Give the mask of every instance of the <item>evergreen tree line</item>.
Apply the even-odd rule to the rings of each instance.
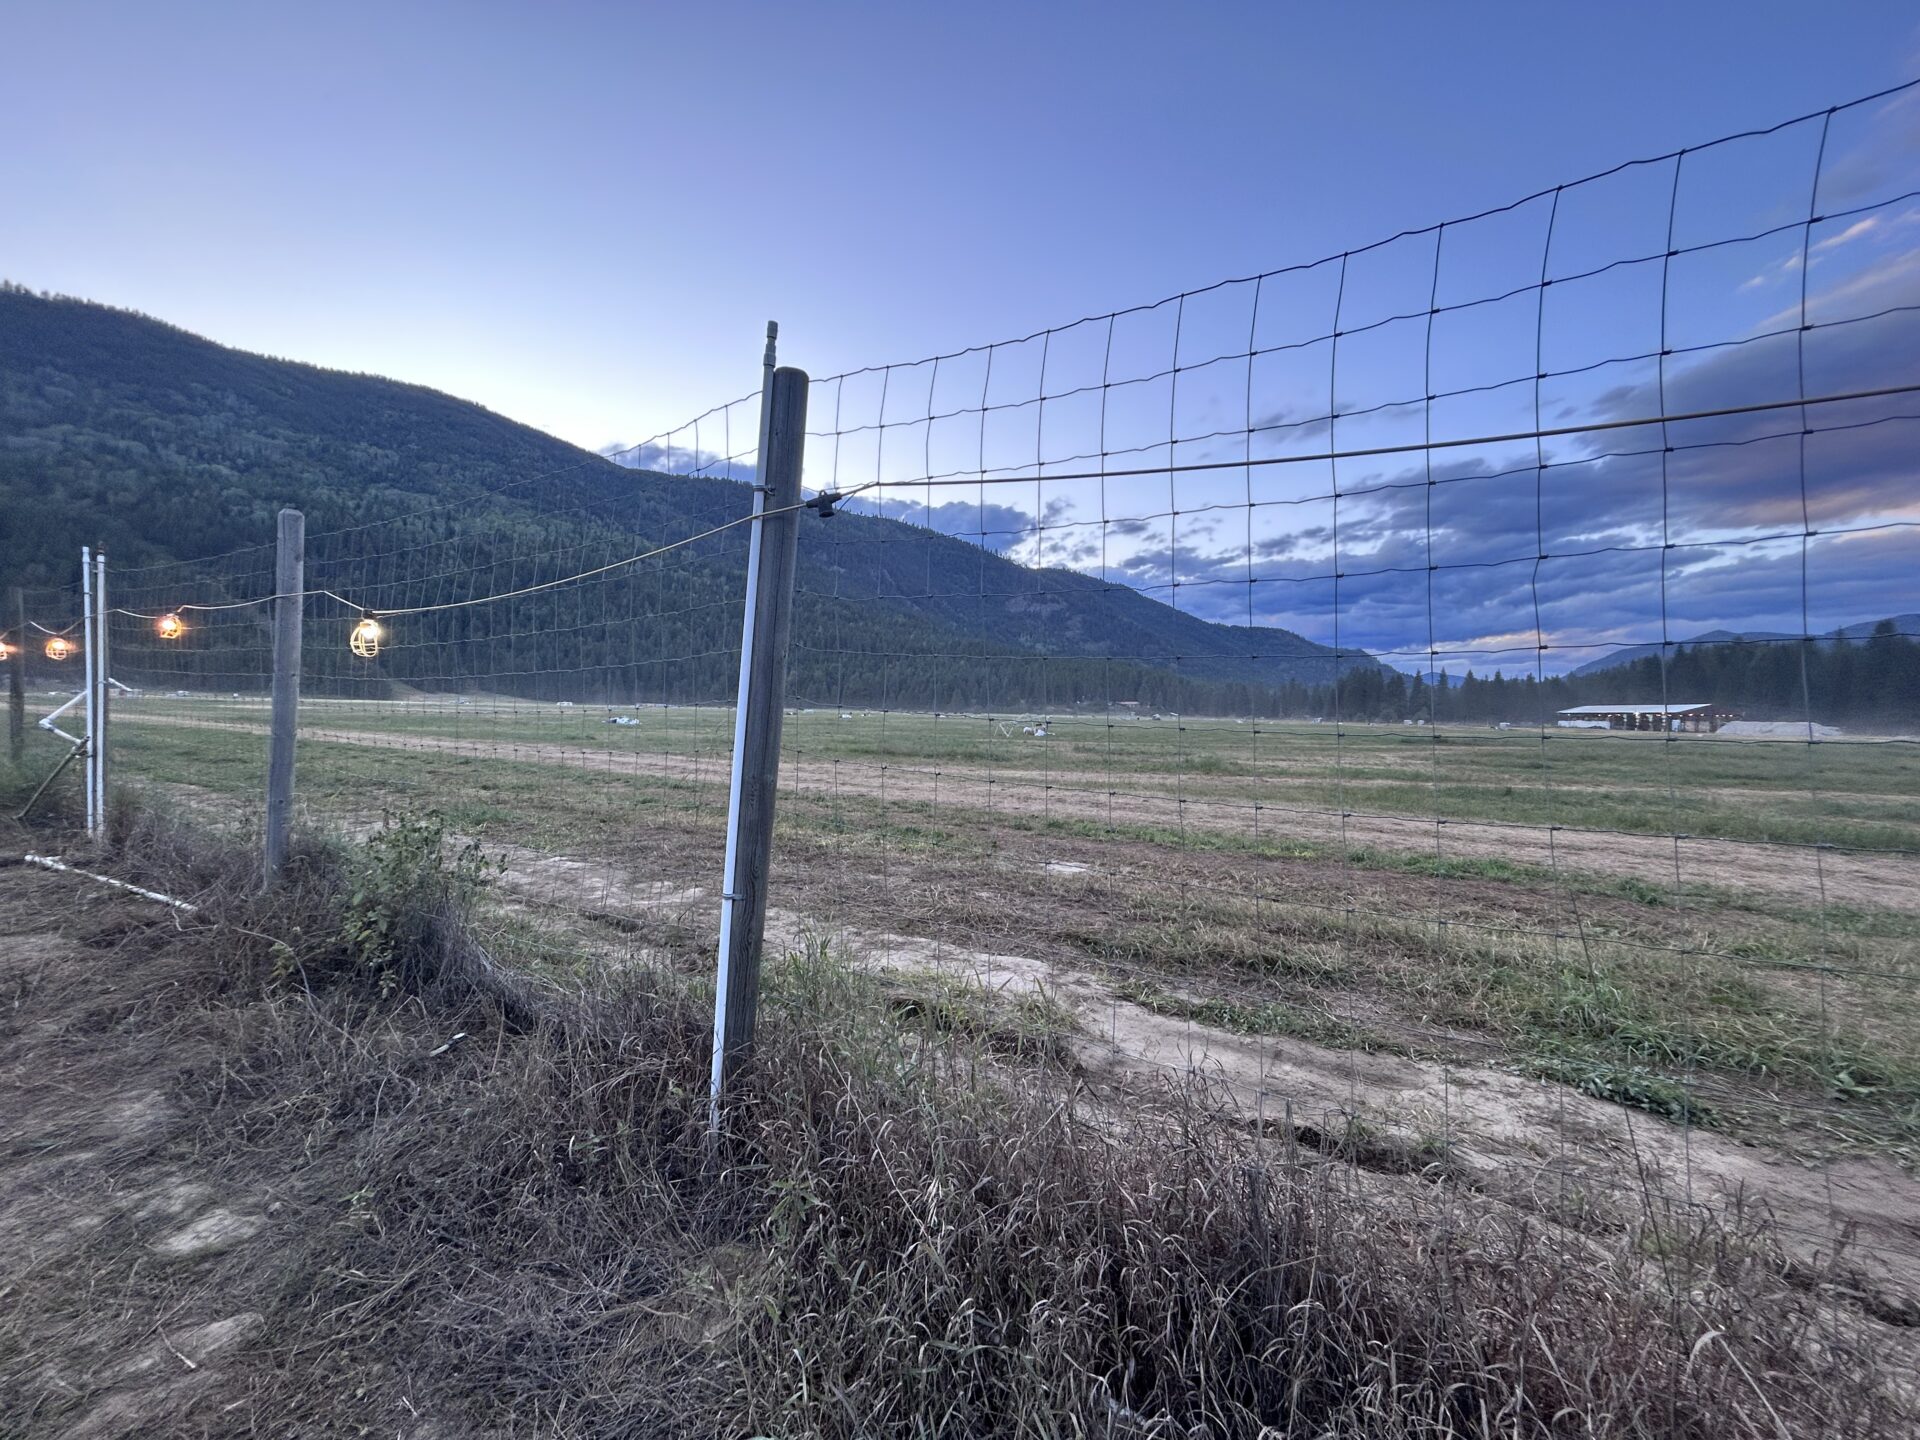
[[[1553,724],[1559,710],[1582,705],[1708,703],[1753,720],[1807,720],[1843,727],[1907,729],[1920,722],[1920,639],[1900,633],[1892,620],[1882,620],[1862,643],[1839,638],[1717,641],[1674,646],[1664,662],[1656,654],[1590,674],[1547,677],[1438,673],[1430,684],[1421,676],[1381,670],[1353,672],[1341,681],[1337,695],[1332,686],[1282,687],[1281,712],[1378,722]]]

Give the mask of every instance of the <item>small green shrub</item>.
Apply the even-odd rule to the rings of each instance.
[[[441,815],[430,812],[422,815],[389,815],[351,861],[346,907],[340,931],[358,967],[377,978],[383,993],[391,992],[411,964],[430,951],[436,927],[468,907],[503,864],[487,857],[477,840],[454,841]]]

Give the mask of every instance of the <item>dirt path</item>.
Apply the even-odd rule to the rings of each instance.
[[[1810,907],[1825,903],[1868,905],[1920,913],[1920,859],[1760,842],[1626,835],[1568,828],[1348,813],[1272,804],[1261,799],[1227,800],[1111,790],[1106,776],[1044,776],[970,768],[930,768],[803,757],[782,767],[783,791],[849,801],[956,806],[993,816],[1068,820],[1122,826],[1299,840],[1328,847],[1374,848],[1458,859],[1492,859],[1641,880],[1660,887],[1735,885]],[[444,753],[720,786],[728,779],[724,758],[596,750],[560,745],[409,736],[327,727],[305,727],[302,740],[389,750]],[[180,717],[136,716],[137,724],[264,734],[264,727]]]
[[[171,1092],[173,1067],[154,1064],[110,1029],[94,1036],[74,1020],[91,1008],[104,1017],[152,981],[116,965],[115,947],[129,939],[173,931],[169,910],[81,882],[15,866],[0,879],[0,988],[13,1002],[0,1027],[0,1321],[0,1432],[91,1440],[171,1432],[184,1415],[222,1395],[227,1365],[263,1335],[263,1313],[225,1281],[272,1229],[265,1197],[195,1167],[174,1139],[195,1124]]]
[[[768,944],[791,953],[822,940],[869,970],[949,976],[1006,997],[1041,995],[1070,1014],[1079,1029],[1073,1048],[1089,1075],[1112,1087],[1205,1083],[1214,1099],[1266,1124],[1290,1121],[1338,1137],[1353,1117],[1409,1155],[1444,1153],[1453,1169],[1487,1193],[1560,1217],[1595,1197],[1612,1213],[1634,1213],[1647,1197],[1660,1194],[1710,1209],[1755,1203],[1772,1210],[1786,1244],[1810,1266],[1850,1234],[1854,1261],[1890,1310],[1920,1312],[1920,1182],[1887,1159],[1846,1159],[1811,1169],[1798,1161],[1484,1064],[1455,1064],[1340,1049],[1286,1037],[1251,1037],[1158,1013],[1116,994],[1109,976],[1062,961],[988,951],[876,929],[828,925],[800,911],[774,907],[768,914]],[[671,917],[675,927],[707,939],[717,923],[717,898],[706,886],[668,887],[601,866],[509,847],[504,882],[509,891],[540,899],[579,889],[590,874],[597,904],[614,915]]]

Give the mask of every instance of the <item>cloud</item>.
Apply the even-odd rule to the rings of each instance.
[[[847,502],[845,508],[851,512],[868,514],[920,526],[948,536],[966,540],[1003,555],[1026,543],[1030,545],[1039,527],[1032,513],[1019,507],[990,502],[952,501],[934,505],[910,499],[870,499],[861,496]],[[1063,512],[1055,509],[1054,520],[1063,519]]]
[[[1811,249],[1817,253],[1828,252],[1861,237],[1875,232],[1881,228],[1882,222],[1878,216],[1867,216],[1855,222],[1842,231],[1826,237],[1812,245]]]
[[[753,458],[729,458],[716,452],[684,446],[671,446],[649,441],[635,445],[612,442],[596,452],[625,468],[679,475],[700,475],[751,482],[757,470]]]
[[[1853,401],[1747,414],[1614,430],[1551,441],[1545,470],[1516,461],[1516,447],[1397,462],[1341,501],[1337,550],[1328,524],[1299,524],[1223,544],[1183,525],[1173,548],[1164,523],[1109,526],[1128,542],[1107,556],[1107,573],[1214,620],[1271,623],[1310,635],[1410,658],[1431,649],[1501,651],[1471,659],[1476,668],[1566,669],[1618,645],[1681,638],[1714,628],[1817,631],[1920,606],[1920,394]],[[1920,313],[1903,307],[1920,306],[1920,249],[1873,256],[1808,293],[1816,327],[1668,361],[1666,377],[1607,387],[1563,419],[1614,422],[1674,414],[1920,383]]]

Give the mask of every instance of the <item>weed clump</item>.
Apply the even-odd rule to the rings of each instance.
[[[404,980],[422,980],[421,961],[436,952],[438,938],[453,919],[465,915],[488,880],[502,868],[501,862],[487,857],[478,840],[452,841],[444,820],[430,813],[422,816],[389,814],[381,828],[368,837],[349,859],[345,900],[339,932],[355,963],[389,993]]]

